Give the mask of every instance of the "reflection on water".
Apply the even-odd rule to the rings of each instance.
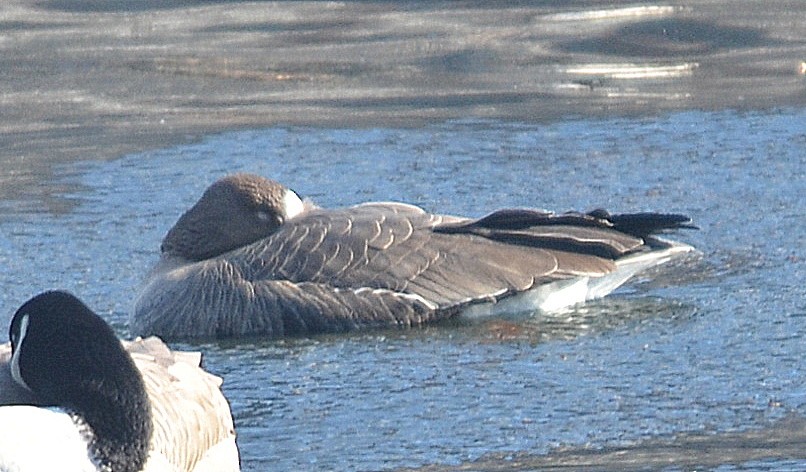
[[[765,36],[763,30],[755,28],[722,26],[709,21],[682,19],[650,19],[645,21],[631,23],[608,32],[602,36],[569,42],[565,47],[570,50],[621,56],[656,57],[660,58],[687,57],[731,49],[744,49],[759,46],[763,44],[771,45],[776,42]]]
[[[773,470],[786,458],[803,469],[806,456],[783,443],[750,455],[733,454],[741,438],[802,441],[803,436],[768,427],[786,416],[803,417],[806,399],[803,388],[806,323],[803,283],[806,197],[801,185],[806,168],[805,112],[787,110],[771,113],[683,113],[655,119],[564,122],[547,126],[492,122],[453,122],[416,129],[349,129],[275,128],[214,136],[196,144],[125,157],[111,162],[64,165],[56,182],[65,213],[28,212],[26,206],[0,206],[0,260],[7,276],[0,278],[0,311],[6,319],[21,302],[44,288],[62,287],[76,292],[124,334],[136,285],[155,260],[162,235],[211,182],[227,172],[251,171],[278,179],[327,207],[369,200],[399,200],[424,205],[427,209],[478,216],[500,206],[532,206],[560,210],[604,207],[617,211],[666,210],[690,214],[702,229],[678,236],[699,248],[703,255],[670,266],[619,291],[612,297],[550,317],[521,316],[474,322],[455,322],[421,329],[268,341],[254,340],[174,346],[204,350],[206,367],[225,378],[224,387],[234,411],[245,470],[389,470],[433,464],[475,470],[511,469],[513,458],[530,458],[533,470],[576,455],[607,467],[624,454],[652,469],[651,453],[687,465],[689,438],[709,437],[704,447],[726,445],[725,452],[700,462],[713,465],[752,460],[753,468]]]
[[[696,307],[686,305],[678,301],[651,297],[632,297],[628,299],[612,297],[595,301],[555,313],[538,316],[526,313],[503,318],[489,319],[471,324],[472,328],[468,330],[467,335],[477,337],[479,342],[524,342],[532,344],[562,340],[570,341],[581,336],[593,335],[619,329],[638,330],[643,322],[662,323],[674,323],[680,320],[684,320],[696,314]],[[458,320],[452,324],[465,325],[471,322]]]
[[[794,458],[803,456],[802,448],[806,437],[806,420],[792,415],[767,428],[740,433],[702,435],[692,434],[680,434],[673,440],[650,440],[636,445],[617,448],[562,448],[549,455],[541,456],[522,453],[492,453],[474,461],[454,466],[433,465],[414,469],[405,469],[413,472],[449,472],[470,471],[483,472],[506,471],[550,471],[559,470],[612,471],[629,471],[666,470],[671,466],[675,470],[713,470],[793,471],[802,469],[804,461]],[[738,469],[725,464],[741,464]]]

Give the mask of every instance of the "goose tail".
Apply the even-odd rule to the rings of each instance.
[[[601,277],[595,277],[590,279],[586,296],[586,301],[606,296],[634,276],[646,270],[666,263],[685,254],[695,251],[694,247],[690,245],[657,237],[648,237],[646,242],[652,249],[648,251],[642,251],[631,254],[616,261],[616,270]]]

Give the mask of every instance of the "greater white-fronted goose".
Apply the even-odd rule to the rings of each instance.
[[[648,213],[612,215],[602,210],[585,213],[553,213],[529,209],[502,209],[479,219],[432,214],[412,205],[378,201],[339,209],[320,209],[277,182],[252,174],[235,174],[213,183],[194,206],[184,213],[163,239],[161,259],[147,278],[130,317],[130,327],[135,334],[169,337],[225,337],[249,335],[281,336],[343,331],[377,327],[412,326],[460,315],[531,310],[552,311],[607,294],[640,271],[692,250],[691,246],[658,238],[655,234],[667,230],[693,227],[685,215]]]

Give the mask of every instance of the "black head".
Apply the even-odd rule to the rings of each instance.
[[[30,391],[44,404],[62,407],[79,417],[89,425],[95,436],[91,449],[100,461],[111,465],[113,470],[138,470],[122,463],[143,464],[147,455],[151,432],[150,405],[142,378],[133,361],[107,323],[73,295],[60,291],[50,291],[35,296],[19,308],[12,319],[9,335],[12,345],[11,370],[15,380]]]

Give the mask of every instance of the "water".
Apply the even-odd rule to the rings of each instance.
[[[780,110],[762,113],[682,113],[657,118],[572,121],[541,125],[480,121],[452,122],[415,129],[349,129],[277,128],[212,136],[197,144],[128,156],[109,162],[86,162],[64,166],[46,194],[60,204],[14,201],[0,202],[0,323],[6,326],[13,311],[27,298],[49,287],[74,291],[126,336],[126,320],[139,280],[156,260],[161,236],[212,181],[226,173],[245,170],[274,178],[327,207],[373,200],[402,200],[437,211],[479,216],[497,207],[530,206],[559,210],[605,208],[617,211],[665,210],[690,214],[702,230],[678,235],[703,253],[619,290],[615,295],[556,317],[464,323],[406,331],[387,331],[286,340],[175,344],[174,348],[204,350],[206,368],[223,377],[236,420],[244,470],[390,470],[434,464],[449,466],[492,457],[499,465],[521,454],[540,456],[559,448],[611,448],[700,433],[715,437],[764,430],[783,418],[805,416],[806,303],[804,299],[804,241],[806,237],[806,110]],[[739,460],[740,471],[806,468],[806,453],[793,458],[783,454]],[[734,470],[734,456],[717,457],[718,470]]]

